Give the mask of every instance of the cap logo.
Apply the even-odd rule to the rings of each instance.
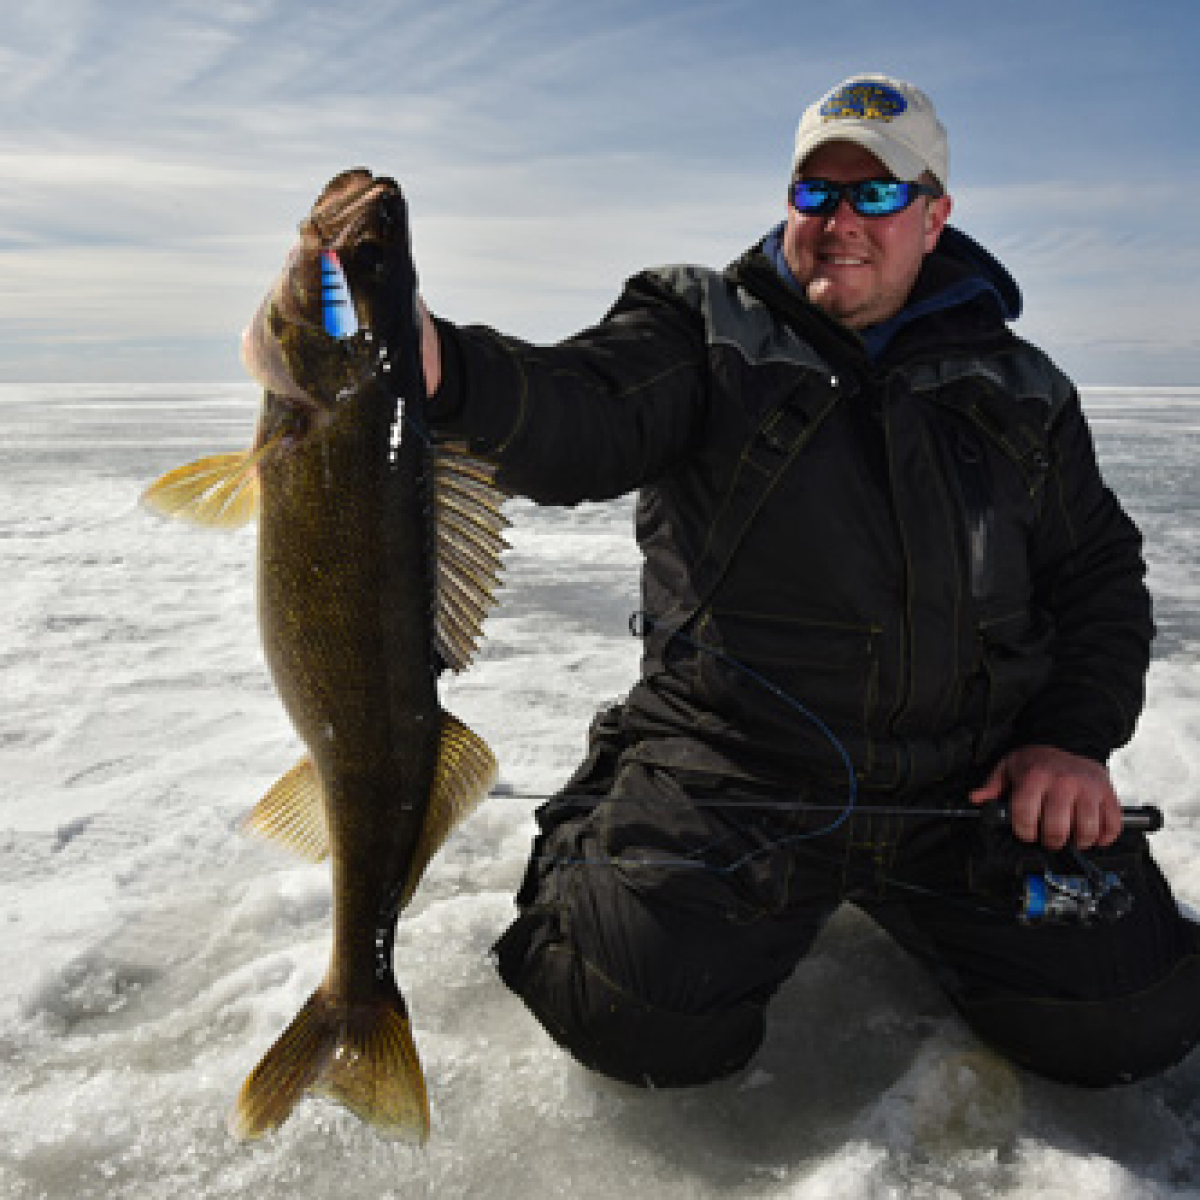
[[[907,102],[901,93],[886,85],[864,81],[848,84],[839,89],[822,104],[820,113],[824,120],[859,119],[890,121],[908,109]]]

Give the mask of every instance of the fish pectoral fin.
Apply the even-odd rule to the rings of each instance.
[[[362,1120],[387,1133],[424,1143],[431,1127],[426,1085],[400,995],[363,1004],[339,1004],[319,988],[245,1081],[230,1119],[230,1131],[238,1137],[252,1140],[282,1126],[296,1103],[306,1094],[325,1096],[342,1104]]]
[[[497,774],[497,763],[487,744],[451,714],[443,712],[437,765],[432,792],[420,838],[401,900],[401,908],[408,904],[429,862],[441,847],[452,830],[473,811],[494,785]]]
[[[165,474],[147,488],[140,499],[143,504],[163,516],[213,528],[231,529],[244,525],[255,517],[259,504],[259,487],[256,467],[262,451],[213,455],[179,467]]]
[[[317,770],[311,759],[306,756],[273,785],[242,823],[242,831],[260,835],[279,843],[312,863],[322,862],[329,854],[329,838],[325,815],[323,794]]]

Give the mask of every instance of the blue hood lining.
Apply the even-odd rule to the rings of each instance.
[[[982,295],[992,295],[1004,320],[1016,320],[1022,309],[1022,297],[1016,282],[1002,264],[981,245],[962,231],[948,225],[943,230],[936,248],[930,258],[947,266],[954,277],[944,285],[910,303],[892,318],[860,331],[860,335],[871,357],[876,359],[900,330],[919,318],[964,304]],[[764,239],[762,250],[786,284],[799,295],[804,296],[804,290],[792,273],[783,254],[783,231],[786,223],[780,222]]]

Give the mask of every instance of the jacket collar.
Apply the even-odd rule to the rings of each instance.
[[[1010,274],[984,247],[959,229],[947,225],[934,251],[926,257],[905,307],[891,319],[861,331],[855,338],[872,361],[879,361],[892,348],[915,340],[923,342],[932,322],[944,337],[952,331],[947,328],[947,317],[959,338],[972,330],[979,334],[987,326],[993,332],[1020,314],[1022,303],[1021,292]],[[748,269],[751,258],[766,258],[789,295],[788,309],[797,303],[810,312],[814,311],[782,255],[782,222],[754,249],[732,266],[733,275],[752,289],[755,278],[762,286],[761,272]]]

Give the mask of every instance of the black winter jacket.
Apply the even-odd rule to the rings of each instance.
[[[483,328],[439,324],[445,377],[433,409],[440,431],[497,460],[506,487],[548,505],[607,499],[640,488],[636,532],[644,555],[643,602],[650,619],[641,679],[626,701],[623,724],[643,760],[781,783],[791,789],[845,786],[845,766],[830,738],[794,702],[820,719],[847,750],[862,787],[895,795],[983,772],[1006,747],[1039,742],[1101,760],[1130,737],[1140,710],[1153,630],[1138,531],[1103,484],[1076,390],[1043,354],[1008,331],[995,292],[914,320],[871,362],[859,337],[813,307],[781,279],[759,246],[721,273],[686,265],[636,275],[603,322],[553,347],[537,348]],[[970,241],[959,234],[926,259],[909,306],[979,270],[958,254]]]

